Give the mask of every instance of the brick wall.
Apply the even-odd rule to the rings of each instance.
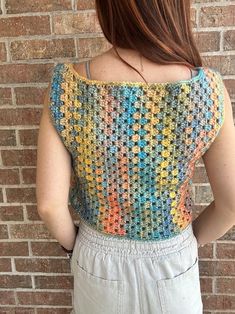
[[[50,72],[56,61],[83,61],[107,50],[109,45],[104,38],[94,11],[94,2],[90,0],[0,0],[1,7],[0,14],[0,143],[0,302],[0,313],[71,313],[73,279],[71,275],[69,262],[55,240],[50,235],[37,213],[35,191],[36,142],[45,89],[50,81]],[[222,74],[232,100],[234,114],[235,86],[235,1],[226,1],[194,0],[192,7],[192,21],[196,38],[205,66],[211,66],[218,69]],[[199,249],[201,282],[205,313],[235,313],[235,228],[232,228],[229,232],[217,241]],[[212,193],[202,161],[197,167],[193,182],[193,194],[195,202],[195,217],[212,199]],[[76,215],[70,207],[72,216],[77,219]]]

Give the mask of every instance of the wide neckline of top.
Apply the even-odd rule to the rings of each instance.
[[[108,86],[140,86],[147,87],[168,86],[172,86],[176,85],[185,84],[185,83],[190,84],[195,82],[199,80],[204,72],[202,66],[200,67],[196,67],[193,69],[198,69],[198,74],[193,77],[187,80],[183,80],[168,82],[153,82],[145,83],[147,82],[129,81],[107,81],[91,79],[88,78],[79,74],[74,68],[72,63],[65,63],[65,64],[70,72],[71,73],[81,82],[83,82],[87,84],[87,85]]]

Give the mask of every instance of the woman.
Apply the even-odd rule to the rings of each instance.
[[[116,1],[96,0],[96,10],[103,33],[112,46],[108,51],[89,60],[75,64],[67,62],[58,64],[54,67],[51,81],[45,99],[38,140],[37,183],[38,212],[50,231],[67,253],[72,254],[71,265],[74,278],[74,313],[84,314],[139,313],[199,314],[203,312],[198,265],[198,246],[214,241],[223,235],[235,224],[235,146],[235,134],[231,102],[220,73],[213,68],[204,67],[192,35],[190,19],[190,1],[180,0]],[[192,222],[192,208],[191,185],[196,163],[202,156],[215,200]],[[74,224],[68,209],[68,199],[79,216],[79,226]],[[76,180],[70,190],[71,169]]]

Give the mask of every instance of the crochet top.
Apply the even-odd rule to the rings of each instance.
[[[72,63],[57,63],[53,68],[50,93],[50,118],[60,138],[70,155],[75,179],[69,190],[69,200],[74,210],[78,213],[80,218],[92,228],[112,237],[126,238],[138,240],[160,240],[172,237],[182,232],[192,220],[192,205],[191,186],[196,162],[207,151],[219,132],[224,120],[223,76],[216,70],[208,67],[197,67],[198,71],[197,75],[188,80],[173,82],[158,83],[105,81],[93,80],[79,74],[74,68]]]

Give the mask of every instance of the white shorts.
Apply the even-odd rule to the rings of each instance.
[[[71,260],[71,268],[74,278],[73,309],[72,313],[77,314],[203,314],[203,308],[199,278],[198,255],[198,243],[193,231],[191,223],[178,235],[173,238],[159,241],[138,241],[111,237],[94,230],[81,220]]]

